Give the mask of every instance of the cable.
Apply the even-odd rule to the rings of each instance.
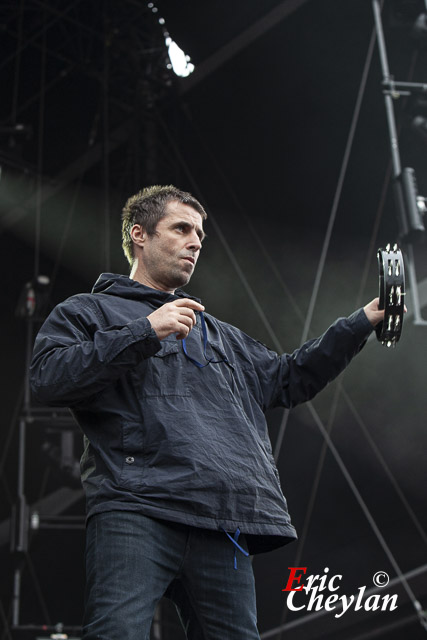
[[[305,514],[301,533],[298,537],[295,559],[292,566],[300,566],[300,562],[310,526],[311,519],[323,470],[324,463],[328,449],[327,440],[323,440],[314,478],[307,507]],[[335,390],[330,416],[326,430],[329,436],[332,430],[337,407],[338,403],[339,391]],[[289,611],[284,605],[280,622],[280,628],[284,625]],[[281,640],[282,636],[281,632],[277,640]],[[289,415],[289,409],[286,414]],[[338,388],[340,383],[339,381]]]
[[[111,270],[110,265],[110,250],[111,240],[110,217],[110,197],[109,193],[110,189],[109,142],[109,92],[110,70],[110,57],[109,53],[111,44],[110,40],[108,10],[108,0],[104,1],[104,58],[103,81],[103,169],[104,203],[104,231],[105,235],[104,258],[104,269],[107,273]]]
[[[53,289],[61,263],[66,241],[68,237],[72,221],[75,213],[77,200],[80,193],[82,182],[86,170],[84,166],[76,182],[73,198],[70,205],[64,229],[61,238],[57,254],[50,278],[49,285],[49,298]]]
[[[304,328],[301,339],[302,344],[307,340],[314,309],[317,299],[318,293],[331,238],[332,233],[341,196],[343,186],[347,171],[350,156],[356,129],[360,114],[361,106],[365,91],[368,76],[372,60],[376,37],[375,28],[372,33],[369,45],[355,106],[340,173],[330,216],[317,271],[315,281]]]
[[[383,536],[354,482],[334,444],[332,442],[327,431],[311,403],[307,403],[307,406],[320,431],[325,439],[334,458],[351,489],[358,503],[376,536],[384,552],[393,568],[415,609],[422,625],[427,632],[427,629],[421,615],[421,606],[402,571],[393,554],[386,542]]]
[[[327,255],[342,191],[354,138],[355,132],[359,118],[361,106],[365,90],[370,67],[372,60],[376,37],[375,29],[373,29],[370,40],[360,83],[355,107],[347,141],[340,173],[336,189],[327,229],[325,236],[311,297],[305,323],[300,341],[301,345],[307,341],[310,327],[324,269]],[[274,453],[275,460],[278,461],[286,427],[287,426],[289,410],[286,408],[281,424]]]
[[[19,88],[21,61],[22,35],[23,37],[23,12],[24,4],[25,0],[21,0],[19,7],[18,32],[17,43],[17,48],[15,65],[14,84],[13,88],[12,109],[12,121],[13,125],[17,125],[17,105]]]
[[[35,230],[34,268],[34,281],[39,276],[40,260],[40,245],[41,223],[42,180],[43,169],[44,139],[45,100],[46,57],[46,29],[44,29],[42,35],[41,77],[40,82],[39,128],[38,137],[37,181],[36,190],[36,207]],[[44,20],[46,16],[45,10],[43,14]]]
[[[341,385],[341,392],[358,425],[363,432],[367,440],[378,459],[390,482],[401,500],[423,541],[427,545],[427,535],[416,516],[399,485],[390,470],[385,460],[376,444],[369,433],[369,431],[348,394]]]
[[[17,423],[22,406],[23,402],[24,392],[24,385],[21,386],[14,408],[11,419],[9,425],[8,431],[2,443],[2,454],[0,460],[0,477],[3,476],[5,464],[14,433],[14,428]]]
[[[251,233],[255,241],[258,245],[267,263],[270,267],[284,292],[293,310],[300,321],[304,322],[304,316],[289,288],[284,280],[272,258],[261,239],[259,234],[255,229],[252,221],[246,213],[237,195],[223,171],[220,164],[217,160],[208,146],[205,139],[201,134],[190,114],[187,106],[181,103],[180,108],[183,113],[197,135],[203,147],[204,151],[209,158],[228,191],[236,207],[245,221],[245,224]]]
[[[251,301],[255,308],[275,347],[278,351],[282,351],[281,345],[271,325],[264,312],[264,311],[232,251],[219,225],[210,211],[209,218],[221,242],[226,253]],[[179,160],[191,184],[194,191],[201,200],[205,200],[183,156],[175,142],[165,122],[159,112],[157,112],[157,117],[168,138],[176,156]]]
[[[28,552],[24,552],[25,560],[31,576],[33,583],[39,602],[45,621],[45,622],[49,627],[52,624],[51,619],[43,593],[31,558]]]
[[[0,618],[3,622],[4,628],[4,632],[2,636],[2,640],[13,640],[11,635],[9,622],[4,609],[2,601],[0,599]]]

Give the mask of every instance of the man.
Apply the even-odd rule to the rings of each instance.
[[[249,555],[273,549],[296,538],[271,452],[264,413],[271,406],[291,407],[313,397],[349,363],[383,315],[376,299],[346,319],[338,319],[319,340],[312,340],[293,353],[280,356],[236,328],[209,315],[199,301],[180,291],[191,279],[202,246],[205,210],[192,196],[173,187],[150,187],[129,199],[123,210],[123,247],[131,266],[130,277],[103,274],[90,294],[76,295],[58,306],[44,324],[36,340],[32,368],[32,389],[41,402],[69,406],[85,434],[82,474],[88,510],[86,564],[87,576],[84,640],[147,640],[155,606],[164,593],[175,602],[188,638],[195,640],[258,640],[253,574]]]

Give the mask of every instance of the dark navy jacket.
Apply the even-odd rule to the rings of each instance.
[[[182,342],[173,335],[159,341],[146,316],[164,303],[187,295],[180,291],[173,295],[146,287],[124,276],[102,274],[91,293],[74,296],[57,306],[43,325],[36,340],[31,371],[32,390],[39,401],[56,406],[69,406],[85,435],[85,449],[82,459],[82,479],[86,494],[88,515],[111,510],[133,510],[154,517],[210,529],[241,530],[246,536],[251,554],[283,545],[296,537],[287,509],[272,455],[264,412],[274,406],[292,407],[311,398],[342,371],[373,329],[362,309],[348,318],[337,320],[321,338],[308,342],[292,354],[278,355],[240,330],[205,313],[208,341],[205,355],[214,361],[201,369],[185,355]],[[205,365],[201,327],[201,315],[197,312],[197,323],[186,340],[187,356]]]

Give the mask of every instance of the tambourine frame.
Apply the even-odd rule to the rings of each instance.
[[[392,248],[388,244],[385,249],[379,248],[377,252],[379,275],[379,308],[385,310],[384,321],[377,325],[376,330],[377,339],[384,345],[388,347],[395,347],[401,336],[404,316],[405,280],[404,265],[402,253],[396,244]]]

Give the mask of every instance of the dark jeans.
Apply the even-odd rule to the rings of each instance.
[[[83,640],[149,640],[150,628],[156,605],[164,594],[175,603],[188,639],[193,640],[259,640],[256,622],[256,605],[253,573],[250,559],[237,550],[237,571],[234,567],[235,548],[224,532],[210,531],[152,519],[138,513],[116,511],[94,515],[88,522],[86,558],[87,585]],[[240,536],[239,543],[246,549],[244,536]]]

